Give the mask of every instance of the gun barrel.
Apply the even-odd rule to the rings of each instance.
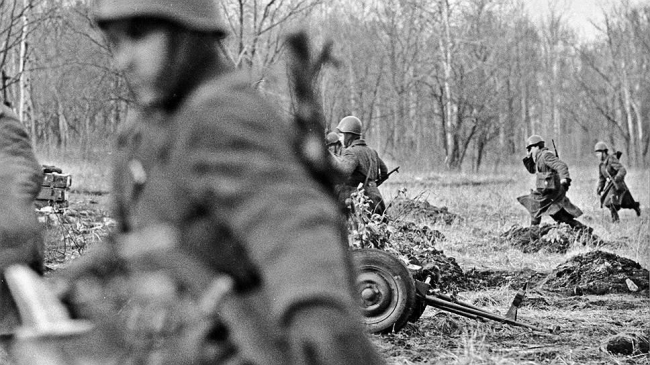
[[[488,312],[480,309],[476,309],[465,303],[461,304],[461,302],[455,303],[439,298],[433,295],[426,295],[425,300],[427,304],[440,309],[465,316],[471,319],[470,315],[503,323],[510,325],[527,328],[538,332],[553,333],[553,329],[545,329],[512,320],[505,317]]]

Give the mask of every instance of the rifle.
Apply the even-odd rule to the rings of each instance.
[[[392,174],[396,172],[400,173],[399,172],[399,170],[400,166],[397,167],[390,171],[384,176],[376,180],[376,185],[379,186],[385,182],[390,176]]]
[[[552,142],[554,149],[556,157],[559,158],[559,155],[554,141],[552,138]]]

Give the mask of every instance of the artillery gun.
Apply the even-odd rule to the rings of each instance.
[[[551,333],[557,332],[559,328],[549,329],[541,328],[517,321],[517,311],[525,296],[525,287],[517,293],[506,316],[501,316],[464,302],[459,301],[455,297],[437,293],[431,284],[433,275],[427,275],[425,281],[415,280],[404,263],[394,256],[384,250],[363,248],[352,250],[352,257],[358,272],[357,281],[357,291],[365,325],[370,333],[383,333],[396,332],[403,328],[408,322],[416,322],[422,315],[428,305],[454,314],[477,320],[490,320],[514,326],[523,327],[533,331]]]

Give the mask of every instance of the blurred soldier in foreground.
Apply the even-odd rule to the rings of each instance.
[[[566,195],[571,183],[568,166],[551,151],[545,147],[545,142],[540,135],[532,135],[526,141],[527,156],[522,160],[529,173],[536,174],[536,188],[528,195],[518,197],[517,199],[531,214],[531,226],[536,226],[540,224],[542,215],[550,215],[555,221],[565,223],[576,229],[586,229],[591,233],[591,229],[574,219],[582,215],[582,211],[572,203]]]
[[[17,310],[1,273],[9,266],[13,264],[24,264],[29,266],[41,275],[43,271],[43,242],[33,203],[41,188],[43,178],[41,167],[35,157],[28,134],[13,111],[3,103],[0,107],[0,336],[6,335],[13,332],[20,324]]]
[[[332,155],[336,156],[340,156],[340,155],[342,151],[342,144],[336,132],[331,132],[326,135],[326,145],[328,150]]]
[[[626,170],[615,154],[608,154],[608,147],[604,142],[600,141],[595,144],[594,151],[600,162],[599,167],[599,178],[596,193],[600,196],[601,204],[610,209],[612,221],[617,223],[619,219],[618,211],[622,208],[633,209],[639,217],[641,213],[639,202],[635,202],[624,180],[626,174]]]
[[[124,332],[122,350],[137,363],[176,364],[380,364],[384,363],[364,334],[357,305],[352,298],[353,274],[342,220],[334,198],[310,174],[293,149],[296,132],[248,83],[246,77],[235,72],[219,44],[226,35],[226,27],[218,13],[218,3],[211,0],[96,0],[91,14],[106,36],[118,67],[123,71],[140,107],[118,138],[118,158],[116,162],[114,186],[116,215],[120,229],[111,246],[99,247],[74,262],[67,275],[86,283],[99,282],[112,271],[141,272],[137,280],[124,281],[137,295],[129,300],[129,318],[125,326],[114,325],[116,333]],[[83,289],[72,290],[70,301],[80,314],[97,315]],[[186,301],[180,292],[196,299],[198,306]],[[117,311],[108,308],[99,314],[117,316]],[[88,278],[95,272],[97,280]]]
[[[382,196],[377,186],[376,180],[380,180],[387,175],[388,171],[386,166],[375,150],[369,147],[361,136],[362,123],[359,119],[353,116],[347,116],[340,121],[336,129],[340,140],[344,149],[340,156],[334,159],[334,166],[342,173],[344,181],[339,188],[339,200],[347,206],[349,206],[346,201],[361,183],[366,195],[370,200],[370,211],[380,215],[384,214],[386,207]]]

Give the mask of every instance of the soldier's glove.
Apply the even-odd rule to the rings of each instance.
[[[330,307],[315,305],[301,308],[289,318],[288,327],[292,364],[317,365],[371,365],[384,363],[363,332],[360,324],[356,319],[351,317],[340,310]]]
[[[562,179],[560,182],[560,183],[566,192],[567,191],[569,190],[571,180],[569,179]]]

